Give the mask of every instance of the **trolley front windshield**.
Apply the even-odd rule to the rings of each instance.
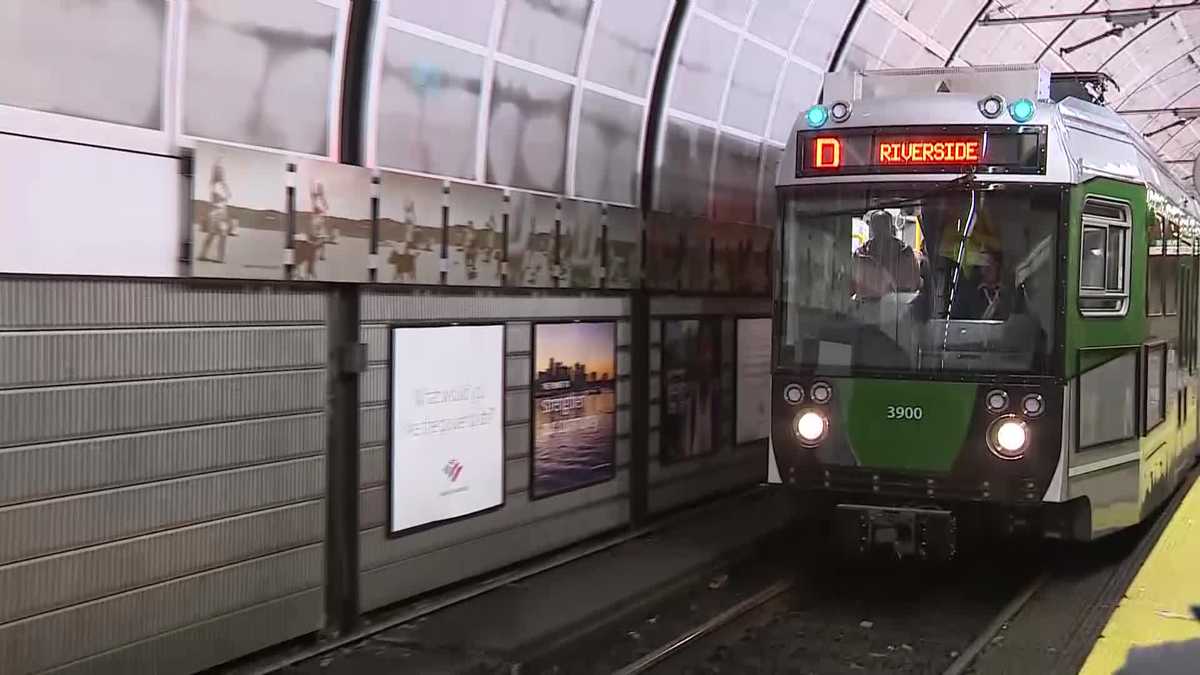
[[[1056,187],[1004,186],[973,187],[955,183],[941,186],[826,185],[780,188],[783,220],[781,293],[783,310],[779,365],[836,374],[901,373],[1005,373],[1050,374],[1055,325],[1056,248],[1061,190]]]

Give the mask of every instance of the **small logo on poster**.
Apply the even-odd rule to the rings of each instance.
[[[456,459],[450,459],[443,468],[443,472],[451,482],[455,482],[459,477],[464,466]]]

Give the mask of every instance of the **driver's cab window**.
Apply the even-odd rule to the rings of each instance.
[[[1124,316],[1128,309],[1131,224],[1130,210],[1126,204],[1090,197],[1084,203],[1082,225],[1079,276],[1079,305],[1081,313],[1086,316]]]

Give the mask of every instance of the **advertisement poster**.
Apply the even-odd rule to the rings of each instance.
[[[720,378],[721,368],[720,343],[721,321],[716,319],[664,320],[662,331],[662,354],[663,412],[661,416],[661,461],[665,464],[712,453],[719,447],[719,428],[721,395]]]
[[[531,495],[535,499],[576,489],[611,479],[615,474],[616,396],[616,324],[612,322],[536,324],[534,338],[534,367],[533,392],[534,423]]]
[[[296,231],[293,238],[294,258],[294,278],[304,280],[321,280],[355,282],[369,281],[368,266],[372,224],[371,219],[370,170],[360,167],[308,159],[298,162],[295,198],[296,218]]]
[[[286,202],[287,158],[282,155],[202,142],[195,147],[192,249],[194,276],[236,278],[282,279],[284,275],[284,253],[287,234],[287,206]]]
[[[504,325],[475,326],[401,327],[392,328],[390,487],[390,534],[476,513],[502,505],[504,496],[503,402]]]
[[[772,341],[772,321],[768,318],[737,319],[736,351],[736,445],[760,440],[768,437],[770,426],[770,372]]]
[[[439,284],[442,234],[442,181],[392,172],[381,172],[377,281],[385,283]]]
[[[557,202],[555,198],[514,191],[511,195],[511,211],[509,225],[509,268],[508,285],[519,287],[552,287],[554,283],[553,272],[556,240],[555,223],[558,216]]]
[[[504,244],[503,217],[504,204],[502,191],[494,188],[458,183],[451,183],[449,199],[448,270],[447,283],[453,285],[484,286],[499,286],[501,282],[501,265]]]
[[[600,272],[603,259],[603,225],[604,211],[600,203],[565,200],[563,204],[561,237],[559,242],[561,263],[564,275],[561,286],[575,288],[599,288]]]

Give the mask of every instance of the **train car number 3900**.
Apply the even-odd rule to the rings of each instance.
[[[921,420],[923,417],[923,408],[916,406],[887,406],[887,419],[910,420]]]

